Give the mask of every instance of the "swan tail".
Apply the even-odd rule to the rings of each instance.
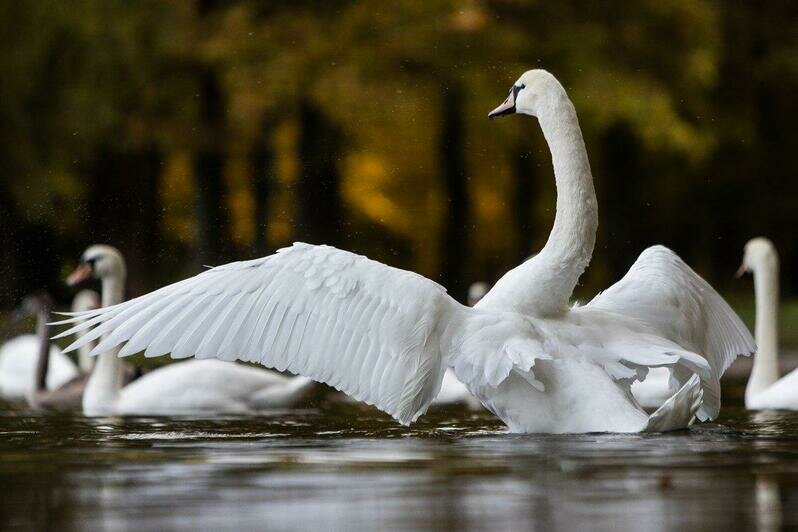
[[[656,410],[649,418],[643,432],[664,432],[685,429],[692,425],[695,420],[703,402],[703,390],[698,375],[693,375],[679,390]]]

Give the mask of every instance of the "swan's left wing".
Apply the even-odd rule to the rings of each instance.
[[[396,269],[354,254],[327,246],[295,245],[265,258],[224,265],[119,305],[76,315],[66,323],[84,321],[58,336],[66,336],[85,329],[92,329],[68,348],[73,349],[98,338],[103,338],[92,353],[101,353],[123,343],[120,357],[144,350],[146,356],[160,356],[170,352],[173,358],[191,357],[252,361],[324,382],[364,402],[375,405],[406,425],[416,419],[437,395],[445,366],[446,353],[441,352],[442,338],[457,327],[455,318],[472,311],[454,301],[439,284],[411,272]]]
[[[645,250],[623,278],[615,284],[597,296],[583,308],[608,311],[623,315],[643,324],[652,332],[680,346],[686,351],[700,354],[709,362],[712,372],[709,380],[704,381],[704,403],[700,413],[702,418],[715,418],[720,408],[720,378],[736,357],[749,355],[755,351],[755,343],[749,331],[736,314],[715,290],[672,251],[662,246],[655,246]],[[691,375],[677,375],[682,385]]]

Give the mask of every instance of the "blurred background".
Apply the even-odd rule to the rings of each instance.
[[[669,246],[728,297],[750,322],[753,298],[751,281],[733,280],[746,240],[763,234],[774,240],[782,259],[782,292],[788,299],[797,291],[798,187],[792,164],[798,149],[798,15],[795,3],[685,0],[549,2],[512,0],[468,1],[124,1],[0,2],[0,222],[4,238],[0,251],[0,308],[10,309],[29,291],[47,287],[66,303],[70,294],[62,280],[90,243],[117,245],[129,262],[129,297],[201,271],[202,266],[261,256],[297,240],[335,245],[437,279],[461,302],[471,281],[493,281],[544,244],[552,221],[555,195],[550,156],[536,121],[523,116],[488,122],[486,113],[504,99],[511,84],[528,68],[547,68],[563,82],[579,113],[599,196],[600,225],[596,252],[577,294],[585,299],[621,277],[644,248],[657,242]],[[795,305],[786,305],[783,314],[798,316]]]

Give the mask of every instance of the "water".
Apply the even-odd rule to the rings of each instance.
[[[728,407],[718,422],[667,435],[600,435],[566,436],[510,435],[488,414],[453,410],[437,410],[408,430],[373,410],[342,406],[331,409],[287,412],[262,417],[188,418],[120,418],[98,419],[10,410],[0,415],[0,514],[4,529],[181,530],[214,529],[325,530],[399,529],[584,530],[746,529],[775,530],[798,522],[798,413],[752,413]]]

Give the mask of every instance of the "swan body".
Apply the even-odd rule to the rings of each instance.
[[[451,368],[447,368],[444,374],[439,393],[433,401],[432,405],[464,405],[473,410],[479,410],[482,406],[478,399],[471,394],[468,389],[463,383],[459,381]],[[483,282],[476,282],[471,284],[469,288],[467,301],[469,306],[473,306],[486,294],[489,289],[487,284]]]
[[[80,378],[84,364],[91,364],[90,350],[92,346],[89,344],[79,349],[80,367],[76,367],[72,360],[50,341],[48,324],[52,305],[49,295],[43,293],[26,297],[23,303],[23,312],[37,316],[37,335],[22,335],[5,343],[0,349],[0,394],[8,400],[24,399],[33,404],[38,396],[54,392]],[[87,289],[75,296],[71,310],[79,312],[96,308],[97,294]]]
[[[127,356],[143,350],[145,355],[246,360],[314,378],[388,413],[405,425],[416,420],[437,396],[447,368],[512,431],[557,433],[662,431],[689,427],[695,418],[712,419],[719,409],[719,377],[736,356],[753,351],[751,336],[722,298],[671,251],[658,245],[643,252],[626,276],[585,306],[569,308],[570,294],[592,255],[597,223],[597,206],[588,161],[574,108],[561,85],[548,71],[536,70],[525,73],[492,116],[517,112],[537,116],[551,150],[558,191],[557,212],[549,241],[539,254],[509,272],[472,308],[456,303],[439,284],[411,272],[400,270],[336,248],[298,243],[271,256],[223,265],[127,302],[64,320],[74,326],[61,335],[88,330],[70,349],[102,337],[93,352],[103,357]],[[670,367],[679,390],[649,417],[634,399],[629,387],[652,367]]]
[[[0,349],[0,396],[5,399],[12,400],[26,399],[34,392],[35,388],[37,366],[41,344],[40,336],[32,334],[25,334],[16,337],[4,343]],[[53,344],[49,349],[49,369],[46,379],[46,388],[52,390],[58,388],[79,375],[78,367],[59,347]]]
[[[194,360],[174,364],[151,371],[129,384],[124,385],[124,367],[114,351],[99,357],[85,387],[82,399],[83,412],[87,415],[135,414],[142,415],[240,413],[256,410],[291,406],[304,398],[312,388],[314,382],[305,378],[289,378],[263,370],[216,360]],[[81,265],[70,277],[69,284],[75,284],[92,275],[102,280],[102,296],[104,307],[121,303],[126,271],[123,256],[114,247],[98,245],[88,248],[83,256]]]
[[[756,319],[755,330],[758,347],[745,393],[746,408],[755,410],[766,409],[775,409],[798,410],[798,369],[780,378],[778,368],[778,345],[777,320],[779,301],[779,287],[778,280],[779,270],[778,257],[775,247],[770,240],[761,237],[750,240],[745,246],[743,262],[738,273],[749,271],[753,273],[756,305]]]
[[[197,413],[246,413],[263,409],[290,407],[303,399],[309,386],[313,381],[302,377],[292,378],[255,368],[217,360],[190,360],[176,364],[171,364],[146,374],[122,389],[115,405],[115,413],[123,415],[145,415]]]
[[[750,397],[746,393],[746,408],[753,410],[798,410],[798,370],[793,370],[757,394]]]

